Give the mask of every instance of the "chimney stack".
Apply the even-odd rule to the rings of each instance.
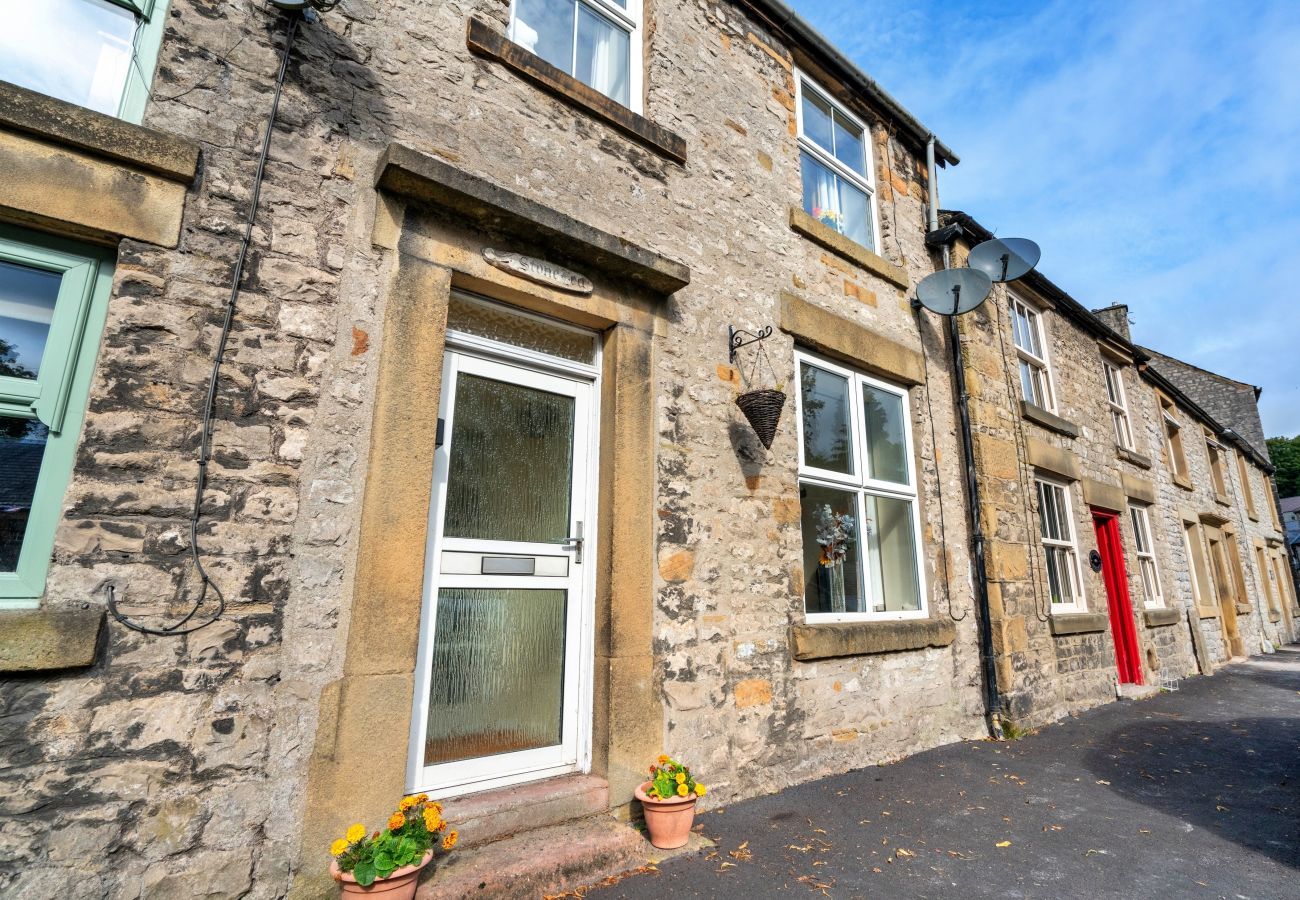
[[[1128,305],[1116,303],[1104,308],[1093,310],[1094,314],[1105,324],[1120,335],[1127,341],[1131,342],[1128,311]]]

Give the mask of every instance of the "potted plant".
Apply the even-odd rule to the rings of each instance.
[[[415,895],[419,874],[437,852],[448,853],[457,843],[458,832],[447,830],[447,822],[443,820],[441,803],[430,802],[426,793],[404,798],[387,822],[385,828],[368,835],[366,827],[359,823],[351,826],[344,836],[331,845],[331,876],[341,884],[343,896],[382,894],[386,900],[411,900]]]
[[[697,798],[706,795],[705,785],[695,780],[688,768],[665,755],[660,755],[657,765],[650,765],[651,779],[636,788],[635,795],[642,804],[651,843],[659,849],[672,849],[684,846],[688,841],[693,821]]]

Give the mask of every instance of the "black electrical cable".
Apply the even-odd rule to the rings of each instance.
[[[115,586],[110,583],[107,587],[107,607],[113,617],[124,626],[143,633],[162,636],[177,636],[191,633],[213,623],[224,613],[225,597],[202,564],[198,533],[207,478],[207,466],[210,458],[214,410],[221,366],[233,323],[242,276],[251,240],[273,132],[292,47],[301,15],[288,15],[286,37],[276,81],[270,116],[267,122],[256,170],[249,210],[231,282],[231,289],[206,394],[198,455],[198,472],[193,510],[189,522],[190,547],[189,554],[202,586],[189,611],[178,621],[164,627],[150,627],[134,621],[118,610]],[[199,623],[185,627],[199,612],[210,591],[216,595],[218,605],[216,611]]]

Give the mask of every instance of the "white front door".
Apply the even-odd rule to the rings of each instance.
[[[589,755],[590,614],[593,507],[595,475],[594,378],[524,361],[536,354],[489,355],[449,346],[445,356],[441,404],[442,442],[436,453],[408,789],[450,796],[584,769]]]

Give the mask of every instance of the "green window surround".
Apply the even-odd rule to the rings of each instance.
[[[56,531],[84,417],[97,352],[105,322],[113,272],[112,251],[0,225],[0,423],[0,608],[36,607],[43,593]]]
[[[168,0],[40,0],[6,23],[8,29],[0,33],[0,79],[138,125],[143,118],[165,28]]]

